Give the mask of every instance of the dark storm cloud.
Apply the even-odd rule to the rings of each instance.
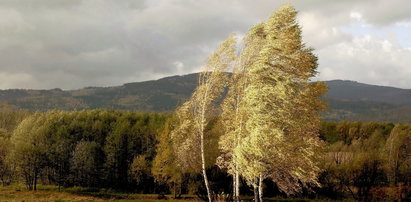
[[[0,3],[0,88],[61,88],[70,89],[88,86],[102,86],[119,85],[123,83],[159,78],[163,76],[188,73],[198,71],[203,61],[215,48],[219,42],[223,40],[232,32],[237,32],[240,36],[246,33],[247,29],[254,24],[265,19],[285,1],[271,1],[249,0],[239,1],[229,0],[225,1],[209,0],[159,0],[153,1],[113,0],[3,0]],[[385,54],[398,60],[391,59],[386,63],[401,72],[406,76],[411,76],[404,66],[408,61],[410,54],[404,47],[397,46],[394,38],[383,43],[385,39],[370,37],[368,41],[362,36],[358,36],[342,31],[341,27],[349,27],[355,21],[380,27],[391,26],[398,22],[407,22],[410,18],[410,3],[404,0],[382,1],[363,0],[359,1],[344,1],[313,0],[309,1],[291,1],[300,12],[299,18],[304,32],[304,41],[315,48],[320,60],[320,79],[348,78],[371,83],[384,78],[380,67],[365,63],[358,55],[368,59]],[[411,87],[411,83],[390,76],[386,81],[387,84]],[[351,77],[346,72],[352,71],[365,76]],[[343,61],[349,61],[346,71],[340,70]],[[381,52],[383,46],[388,46],[392,45],[388,52]],[[365,54],[350,55],[352,50]]]

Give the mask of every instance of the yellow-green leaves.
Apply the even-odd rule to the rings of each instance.
[[[219,48],[207,60],[203,72],[200,73],[199,78],[199,84],[193,93],[190,99],[175,111],[179,119],[178,124],[173,132],[173,139],[175,140],[176,152],[181,166],[192,165],[189,167],[196,169],[197,165],[201,165],[201,168],[207,190],[209,202],[212,200],[211,192],[206,173],[206,160],[206,152],[205,142],[206,128],[212,117],[216,114],[218,107],[216,104],[216,100],[220,97],[226,85],[227,76],[226,72],[235,58],[235,53],[236,43],[235,36],[231,35],[227,40],[220,44]],[[196,160],[200,158],[202,160]]]
[[[292,6],[286,5],[274,14],[266,21],[258,24],[251,28],[241,44],[240,49],[236,51],[235,37],[231,36],[220,45],[219,49],[208,58],[204,71],[200,74],[198,86],[190,99],[176,111],[179,121],[172,134],[176,147],[176,152],[181,165],[187,166],[199,161],[200,156],[207,189],[208,185],[205,170],[205,150],[204,143],[205,129],[209,122],[212,115],[221,114],[220,120],[223,126],[224,135],[220,138],[219,147],[221,153],[217,161],[218,166],[227,169],[228,173],[234,175],[234,182],[239,174],[255,187],[259,181],[260,188],[263,179],[269,178],[276,182],[280,189],[289,194],[301,191],[301,187],[310,184],[318,185],[317,180],[317,174],[319,170],[317,163],[318,153],[321,143],[318,137],[320,119],[318,111],[322,109],[323,104],[319,99],[326,90],[321,83],[310,84],[309,79],[315,75],[317,66],[317,59],[310,48],[305,48],[301,38],[301,30],[296,21],[297,12]],[[219,112],[216,102],[227,85],[228,89]],[[225,72],[232,66],[234,71],[228,81]],[[235,190],[234,195],[239,195]],[[238,183],[233,184],[238,187]]]
[[[226,125],[225,135],[221,138],[220,147],[224,153],[220,158],[220,164],[226,166],[231,174],[233,169],[237,171],[250,183],[255,186],[258,178],[272,178],[284,192],[289,194],[301,191],[300,183],[295,182],[300,181],[304,184],[317,184],[317,174],[319,170],[316,159],[320,144],[318,137],[319,113],[323,105],[319,99],[325,91],[319,83],[309,84],[309,79],[316,74],[317,60],[311,49],[305,48],[301,38],[301,30],[296,21],[297,12],[292,6],[286,5],[271,16],[268,20],[253,27],[244,39],[244,46],[235,63],[241,71],[234,71],[232,77],[233,81],[223,105],[223,114],[222,118]],[[221,163],[223,158],[228,159],[231,163]],[[242,82],[236,81],[240,74]]]

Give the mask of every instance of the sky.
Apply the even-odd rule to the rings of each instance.
[[[20,88],[33,89],[50,89],[54,88],[75,89],[91,86],[116,86],[125,83],[157,79],[167,76],[182,75],[199,71],[207,56],[215,50],[219,43],[233,33],[243,37],[252,25],[265,20],[284,3],[292,3],[299,12],[298,20],[303,30],[303,40],[306,45],[315,49],[314,53],[319,57],[318,76],[313,80],[331,80],[335,79],[352,80],[369,84],[384,85],[411,89],[411,1],[407,0],[239,0],[0,0],[0,89]]]

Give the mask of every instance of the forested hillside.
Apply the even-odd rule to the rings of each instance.
[[[186,100],[191,94],[198,83],[198,74],[187,74],[189,75],[167,77],[157,80],[124,84],[123,86],[109,87],[89,87],[82,89],[64,91],[60,89],[44,90],[25,90],[21,89],[5,90],[0,90],[0,102],[7,102],[8,104],[32,111],[43,111],[55,109],[65,110],[96,109],[120,109],[147,112],[170,112],[174,110],[176,106]],[[399,122],[407,123],[411,121],[411,90],[380,86],[369,85],[351,81],[334,80],[325,82],[328,87],[328,91],[324,98],[328,103],[329,109],[322,114],[324,119],[330,121],[339,121],[343,120],[358,121]]]
[[[148,112],[149,111],[158,112],[165,111],[170,112],[174,110],[177,105],[189,97],[193,91],[197,84],[198,78],[198,74],[188,74],[190,75],[168,77],[157,80],[124,84],[123,86],[109,87],[89,87],[82,89],[64,91],[60,89],[44,90],[25,90],[21,89],[5,90],[0,91],[0,102],[7,102],[20,108],[32,111],[43,111],[55,109],[69,110],[78,109],[122,109]]]

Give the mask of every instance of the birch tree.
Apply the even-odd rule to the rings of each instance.
[[[207,193],[208,200],[212,202],[212,195],[206,172],[207,164],[206,166],[205,135],[206,127],[209,122],[211,117],[217,113],[216,101],[221,95],[226,85],[226,71],[232,63],[234,59],[234,53],[236,45],[236,41],[234,36],[230,36],[227,40],[222,43],[216,52],[211,55],[208,59],[203,72],[200,73],[198,86],[193,93],[190,99],[177,109],[176,113],[179,120],[179,124],[173,132],[173,138],[178,139],[177,144],[178,149],[177,154],[178,158],[186,160],[200,158],[201,160],[201,169]],[[199,157],[194,155],[197,148],[199,151]],[[180,161],[180,164],[187,164],[187,161]]]
[[[254,187],[256,201],[262,201],[263,192],[262,183],[264,179],[269,178],[276,182],[279,188],[287,194],[297,193],[306,184],[318,184],[316,179],[319,169],[316,163],[316,152],[320,145],[318,136],[319,114],[322,104],[319,99],[324,91],[323,84],[310,85],[308,80],[316,74],[317,59],[312,53],[312,49],[306,48],[301,39],[301,30],[296,21],[297,12],[292,6],[286,5],[276,12],[266,21],[255,26],[252,31],[263,38],[262,46],[257,55],[250,64],[247,74],[249,84],[244,92],[245,107],[247,111],[247,118],[246,127],[248,134],[234,150],[234,155],[237,159],[237,163],[240,174]]]
[[[221,154],[217,160],[217,165],[221,168],[226,169],[229,174],[233,176],[233,198],[235,201],[239,201],[240,191],[240,178],[237,161],[233,151],[240,143],[247,133],[246,127],[247,115],[247,109],[245,108],[244,95],[245,90],[249,82],[247,75],[248,67],[252,65],[253,60],[258,54],[263,42],[261,34],[255,27],[259,27],[257,26],[253,27],[244,38],[241,45],[242,47],[235,59],[232,75],[228,83],[229,88],[226,96],[222,104],[222,113],[221,117],[224,128],[224,134],[220,138],[219,147]]]
[[[225,168],[229,174],[233,176],[233,199],[238,202],[239,192],[239,175],[235,158],[233,157],[232,150],[238,146],[240,141],[244,137],[245,133],[245,128],[246,114],[244,110],[243,103],[243,94],[244,88],[246,84],[245,69],[237,66],[233,71],[232,77],[230,81],[229,90],[225,99],[222,105],[222,120],[224,128],[224,135],[220,139],[219,143],[219,147],[221,151],[221,154],[217,160],[217,165],[222,168]]]

